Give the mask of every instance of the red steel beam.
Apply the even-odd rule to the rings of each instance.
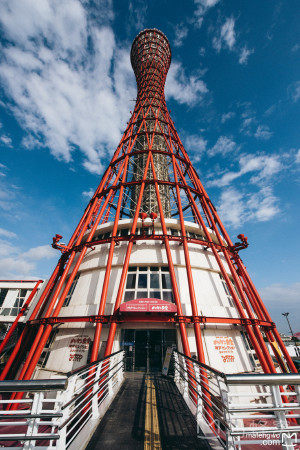
[[[196,316],[178,315],[173,316],[156,313],[142,314],[144,313],[117,313],[113,315],[101,315],[79,316],[61,316],[37,319],[28,321],[28,325],[65,323],[80,322],[88,322],[95,323],[99,322],[105,324],[114,322],[119,323],[127,323],[136,322],[140,320],[155,322],[178,323],[182,322],[188,324],[198,323],[201,324],[225,324],[229,325],[232,324],[244,326],[247,324],[250,325],[255,323],[267,329],[273,329],[275,326],[274,322],[270,322],[263,320],[246,318],[246,319],[239,318],[223,317]]]

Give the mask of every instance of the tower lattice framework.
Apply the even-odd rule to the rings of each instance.
[[[297,371],[268,312],[261,299],[239,255],[239,251],[247,246],[246,240],[241,234],[241,242],[233,244],[200,180],[178,135],[166,105],[164,93],[164,86],[171,59],[169,42],[163,33],[155,29],[143,30],[134,40],[131,52],[131,61],[136,76],[138,92],[135,108],[120,142],[92,198],[88,204],[68,244],[60,246],[58,234],[52,245],[61,251],[61,256],[20,337],[1,375],[1,380],[18,372],[18,380],[31,378],[54,325],[61,322],[95,322],[91,361],[95,361],[98,355],[103,323],[109,323],[109,331],[105,355],[111,354],[118,322],[118,312],[122,301],[133,245],[139,240],[161,242],[166,253],[173,293],[183,350],[187,357],[191,355],[187,335],[186,324],[191,321],[183,313],[170,244],[176,241],[183,249],[194,333],[199,361],[205,364],[201,324],[209,322],[211,318],[199,315],[189,253],[189,244],[198,245],[214,256],[234,303],[239,318],[214,318],[214,323],[238,324],[243,327],[265,373],[276,372],[272,357],[266,345],[265,338],[270,344],[273,352],[283,372]],[[101,291],[96,293],[99,307],[97,316],[69,318],[60,317],[61,309],[86,252],[105,243],[109,248],[103,285]],[[127,245],[113,313],[110,317],[104,316],[114,251],[119,244]],[[154,227],[148,233],[137,233],[137,226],[147,216],[159,222],[162,230],[160,234],[155,234]],[[111,237],[95,239],[95,232],[98,226],[112,220],[113,226]],[[187,220],[195,222],[202,229],[202,236],[188,238],[185,226]],[[118,223],[123,218],[131,219],[130,234],[124,237],[118,233]],[[180,233],[176,236],[169,234],[165,218],[177,219],[180,226]],[[225,261],[230,273],[225,267]]]

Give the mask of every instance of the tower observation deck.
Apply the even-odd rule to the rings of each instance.
[[[164,87],[171,60],[170,45],[165,35],[157,29],[145,29],[134,39],[131,51],[131,61],[137,83],[137,97],[135,107],[122,138],[101,180],[67,244],[60,244],[61,235],[54,236],[52,244],[61,254],[52,274],[32,303],[27,313],[26,325],[3,367],[0,379],[30,380],[72,376],[78,367],[115,356],[124,350],[126,371],[157,371],[162,369],[167,349],[176,348],[175,359],[185,358],[186,376],[194,406],[197,402],[194,385],[197,380],[203,395],[204,415],[211,426],[209,417],[212,396],[206,395],[208,383],[206,367],[212,367],[211,377],[227,374],[270,374],[297,372],[295,365],[253,283],[240,256],[240,252],[248,247],[247,237],[240,233],[237,243],[232,242],[181,141],[166,105]],[[20,392],[13,395],[15,402],[23,397]]]
[[[142,153],[136,155],[134,159],[134,167],[132,181],[137,181],[142,179],[147,158],[147,152],[150,148],[157,151],[153,156],[153,161],[157,178],[163,181],[169,181],[169,169],[168,160],[163,153],[167,150],[167,145],[163,133],[165,126],[164,116],[167,112],[164,90],[165,82],[171,61],[171,52],[169,43],[165,35],[158,30],[143,30],[134,40],[131,50],[131,63],[136,76],[137,86],[137,105],[135,110],[139,117],[136,121],[135,127],[139,135],[135,144],[135,150]],[[152,212],[159,213],[159,210],[154,185],[149,184],[145,189],[141,207],[142,211],[148,214]],[[170,200],[170,187],[162,184],[159,188],[163,210],[166,217],[170,217],[171,213]],[[138,199],[139,191],[137,186],[133,186],[131,194],[132,208],[133,212]],[[150,169],[147,175],[148,179],[153,179],[152,171]],[[161,132],[153,133],[155,129],[161,129]],[[149,140],[153,135],[153,139]]]

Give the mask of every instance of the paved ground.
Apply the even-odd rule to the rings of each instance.
[[[197,437],[197,429],[195,421],[174,383],[168,379],[156,374],[146,375],[142,373],[128,373],[124,383],[111,406],[103,418],[86,450],[102,449],[117,450],[142,449],[146,450],[155,449],[207,449],[211,448]]]

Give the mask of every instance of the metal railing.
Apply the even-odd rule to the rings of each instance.
[[[182,354],[173,349],[171,367],[175,382],[178,388],[196,419],[199,431],[198,437],[209,441],[213,448],[242,449],[244,445],[253,445],[258,444],[266,446],[278,445],[287,450],[295,449],[296,442],[300,442],[299,436],[300,430],[300,374],[225,374]]]
[[[121,350],[103,359],[68,373],[66,377],[59,379],[20,381],[0,381],[0,390],[1,394],[0,407],[0,445],[11,449],[18,448],[43,450],[54,448],[58,450],[84,448],[123,382],[124,362],[124,352]],[[14,392],[25,392],[22,400],[13,400],[10,395]],[[17,403],[17,409],[11,407]]]

